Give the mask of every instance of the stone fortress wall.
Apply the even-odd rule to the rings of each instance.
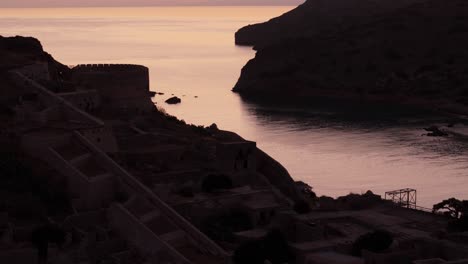
[[[79,65],[72,68],[72,80],[80,87],[87,90],[96,90],[100,95],[102,105],[108,110],[134,113],[154,111],[154,105],[151,100],[149,86],[149,70],[146,66],[125,64],[87,64],[85,65]]]

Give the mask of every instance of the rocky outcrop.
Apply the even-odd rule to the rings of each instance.
[[[338,27],[310,35],[307,29],[296,30],[296,36],[272,42],[266,46],[253,40],[253,44],[259,45],[256,57],[243,68],[240,78],[233,90],[248,98],[259,99],[270,98],[283,101],[293,101],[313,97],[350,98],[415,103],[431,102],[438,108],[449,106],[468,105],[468,75],[466,74],[468,54],[465,48],[468,43],[468,2],[461,0],[448,1],[438,0],[429,0],[366,19],[367,23],[349,23],[348,27]],[[309,1],[297,9],[303,9],[312,4],[320,1]],[[255,33],[260,36],[266,32],[260,30]]]
[[[168,104],[177,104],[181,103],[181,99],[175,96],[173,97],[172,97],[166,100],[165,102]]]
[[[290,175],[286,168],[285,168],[278,162],[271,157],[266,153],[260,149],[258,149],[257,154],[257,170],[264,175],[270,184],[276,188],[282,193],[292,200],[297,201],[301,200],[301,196],[297,188],[293,179]]]

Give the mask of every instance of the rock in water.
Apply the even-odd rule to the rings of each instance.
[[[176,96],[175,96],[173,97],[172,97],[166,100],[165,102],[168,104],[177,104],[181,103],[181,99]]]

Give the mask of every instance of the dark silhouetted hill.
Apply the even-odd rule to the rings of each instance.
[[[257,46],[261,46],[289,38],[309,36],[331,30],[343,29],[347,27],[351,24],[368,21],[370,17],[413,4],[422,0],[394,0],[390,1],[386,0],[307,0],[305,3],[279,17],[274,18],[267,22],[253,25],[249,25],[239,30],[235,36],[236,44],[240,45]]]
[[[468,106],[468,38],[468,2],[463,0],[428,0],[370,18],[364,23],[350,23],[347,28],[330,29],[310,36],[307,30],[294,32],[295,36],[261,45],[255,57],[243,69],[239,80],[233,90],[250,99],[267,98],[284,101],[306,100],[313,97],[327,97],[343,99],[363,99],[398,102],[414,104],[428,104],[442,108],[450,108],[457,111],[465,111],[463,106]],[[310,1],[297,9],[304,9]]]

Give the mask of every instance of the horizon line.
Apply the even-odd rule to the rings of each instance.
[[[298,6],[293,4],[275,5],[267,5],[255,4],[251,5],[247,4],[238,5],[234,4],[228,5],[205,5],[201,4],[197,5],[187,5],[182,4],[178,5],[82,5],[60,6],[0,6],[0,9],[15,9],[46,8],[114,8],[135,7],[139,8],[150,7],[281,7]]]

